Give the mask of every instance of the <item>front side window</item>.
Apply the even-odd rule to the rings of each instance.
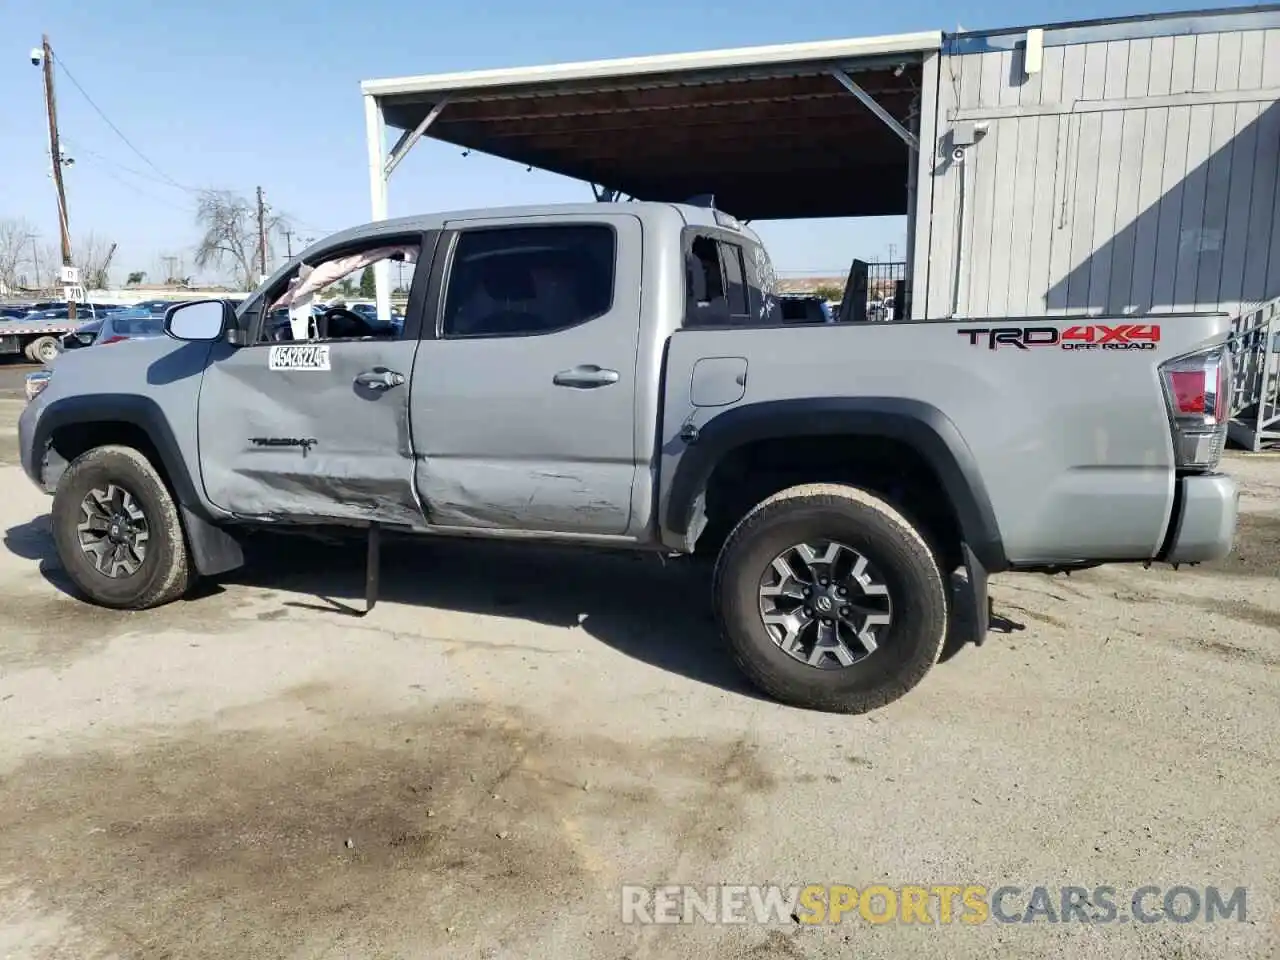
[[[273,291],[267,298],[266,313],[260,326],[258,342],[312,342],[349,339],[399,340],[404,334],[403,304],[407,299],[419,259],[420,244],[384,242],[366,249],[346,250],[312,264],[303,264],[287,278],[281,289]],[[374,302],[374,265],[384,262],[389,265],[389,277],[392,288],[392,309],[389,321],[379,320]]]
[[[442,335],[447,338],[532,336],[553,333],[583,324],[608,313],[613,303],[617,244],[614,230],[607,225],[586,223],[470,229],[459,234],[453,254],[444,300]]]

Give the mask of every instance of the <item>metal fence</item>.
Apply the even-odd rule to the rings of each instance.
[[[1266,447],[1280,443],[1280,297],[1256,306],[1234,319],[1230,344],[1232,352],[1233,374],[1230,435],[1233,440],[1248,449],[1257,452]]]

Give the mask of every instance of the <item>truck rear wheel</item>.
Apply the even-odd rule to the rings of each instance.
[[[26,356],[32,363],[48,363],[55,359],[59,352],[58,341],[52,336],[41,336],[27,344],[24,350]]]
[[[143,609],[161,605],[183,596],[192,578],[184,536],[175,502],[153,464],[136,449],[116,444],[94,448],[75,459],[60,478],[52,506],[52,530],[59,559],[76,588],[93,603],[115,609]]]
[[[947,591],[926,540],[891,506],[867,491],[840,484],[808,484],[783,490],[758,504],[736,525],[719,554],[714,581],[714,599],[721,628],[739,667],[757,686],[783,703],[832,712],[864,713],[894,701],[915,687],[938,660],[947,633]]]

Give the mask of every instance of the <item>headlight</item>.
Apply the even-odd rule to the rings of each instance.
[[[40,370],[27,375],[25,379],[25,393],[27,402],[31,401],[43,391],[47,386],[51,378],[52,372],[49,370]]]

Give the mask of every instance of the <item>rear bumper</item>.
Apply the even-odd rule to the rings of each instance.
[[[1239,490],[1234,480],[1226,475],[1213,474],[1182,477],[1176,481],[1180,486],[1180,496],[1175,500],[1179,505],[1167,546],[1159,560],[1171,563],[1196,563],[1221,559],[1230,553],[1233,546],[1238,514]]]

